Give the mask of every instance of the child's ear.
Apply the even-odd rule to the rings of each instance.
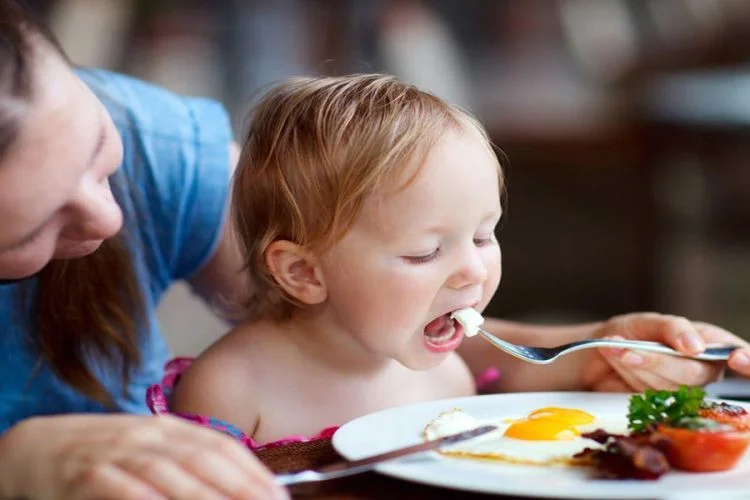
[[[289,295],[302,303],[311,305],[322,303],[327,297],[327,291],[317,259],[314,255],[297,244],[286,240],[277,240],[269,245],[265,253],[266,264],[277,282]]]

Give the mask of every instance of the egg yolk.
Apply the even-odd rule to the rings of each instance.
[[[581,410],[555,407],[545,407],[532,412],[525,418],[513,422],[505,431],[505,436],[523,440],[571,440],[576,438],[581,434],[576,427],[592,423],[596,419],[592,415]]]
[[[551,407],[545,407],[531,412],[528,416],[529,419],[535,419],[540,418],[558,420],[567,424],[577,426],[590,424],[595,420],[594,416],[582,410],[565,408]]]
[[[572,440],[579,436],[580,434],[575,427],[563,421],[539,417],[533,419],[527,418],[519,420],[515,422],[507,428],[504,434],[507,437],[523,440]]]

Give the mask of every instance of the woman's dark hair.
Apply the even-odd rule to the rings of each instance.
[[[0,159],[9,148],[18,133],[19,123],[18,115],[20,105],[30,98],[31,79],[29,63],[30,43],[23,31],[22,24],[24,18],[22,8],[14,2],[0,0]]]
[[[122,233],[104,242],[94,254],[79,259],[52,261],[39,273],[36,287],[26,286],[24,299],[31,301],[33,319],[28,325],[31,338],[42,362],[47,364],[59,378],[84,394],[111,408],[115,399],[93,372],[91,362],[96,358],[97,364],[119,372],[122,392],[126,390],[132,371],[141,364],[138,327],[145,316],[143,296],[132,265],[130,250]],[[34,99],[34,64],[40,44],[47,44],[65,57],[52,35],[20,2],[13,0],[0,0],[0,169],[4,157],[16,139],[23,123],[24,111]]]

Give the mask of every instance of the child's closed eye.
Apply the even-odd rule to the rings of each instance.
[[[440,252],[440,248],[436,248],[436,249],[426,254],[411,256],[403,256],[402,258],[408,262],[412,264],[422,264],[430,262],[437,258]]]
[[[474,237],[474,244],[477,246],[484,246],[493,244],[497,241],[494,233],[492,233],[486,236],[478,237]]]

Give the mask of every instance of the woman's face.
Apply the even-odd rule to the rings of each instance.
[[[111,192],[108,179],[120,165],[122,158],[122,143],[108,113],[98,99],[54,50],[45,43],[38,43],[32,61],[32,79],[34,86],[28,106],[19,109],[20,129],[15,141],[0,161],[0,279],[16,279],[29,276],[40,270],[52,259],[70,259],[85,256],[96,250],[103,240],[116,234],[122,226],[122,213]]]

